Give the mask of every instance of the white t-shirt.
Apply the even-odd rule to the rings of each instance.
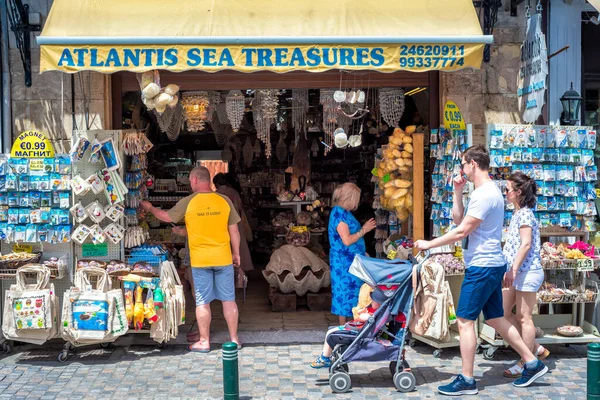
[[[468,236],[467,243],[467,247],[464,252],[465,263],[467,267],[473,266],[482,267],[496,267],[505,266],[506,262],[503,255],[501,244],[504,216],[504,198],[498,186],[492,181],[485,183],[472,192],[467,208],[466,215],[478,219],[482,221],[478,227]]]

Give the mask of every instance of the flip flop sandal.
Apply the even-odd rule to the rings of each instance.
[[[211,349],[209,348],[200,349],[198,348],[194,348],[193,345],[189,345],[188,348],[188,349],[190,352],[205,353],[210,353]]]
[[[524,364],[522,360],[521,360],[508,369],[504,370],[503,372],[503,376],[507,378],[517,378],[521,377],[524,368]]]
[[[543,360],[547,358],[550,354],[550,351],[544,347],[543,346],[539,346],[538,349],[537,354],[536,354],[539,360]],[[541,351],[540,353],[540,349],[544,349]]]

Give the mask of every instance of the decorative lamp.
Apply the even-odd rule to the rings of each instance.
[[[181,103],[184,109],[184,113],[186,120],[188,132],[196,132],[204,130],[205,126],[205,121],[207,118],[207,111],[209,104],[209,100],[208,93],[203,91],[194,91],[190,92],[183,92],[181,98]]]
[[[561,117],[561,123],[565,125],[576,125],[579,120],[581,103],[583,99],[579,93],[573,88],[573,84],[571,81],[571,86],[569,90],[566,91],[560,99],[562,104],[563,110]]]

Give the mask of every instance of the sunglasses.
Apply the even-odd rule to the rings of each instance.
[[[504,193],[506,193],[507,194],[515,191],[514,189],[510,189],[507,187],[504,188]]]

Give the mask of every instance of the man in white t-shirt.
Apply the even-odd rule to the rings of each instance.
[[[454,243],[465,239],[464,254],[466,269],[456,313],[458,320],[462,366],[462,372],[452,383],[438,387],[440,394],[455,396],[478,393],[477,385],[473,377],[474,361],[477,343],[474,327],[475,322],[482,311],[486,322],[498,332],[520,355],[526,364],[522,377],[512,383],[519,388],[528,386],[548,371],[547,367],[534,356],[522,339],[518,331],[504,316],[502,296],[502,283],[506,269],[506,263],[502,251],[501,242],[504,214],[504,199],[499,188],[489,177],[489,154],[483,146],[477,145],[469,148],[462,154],[461,167],[461,174],[454,178],[454,201],[452,213],[456,228],[445,235],[430,241],[419,240],[415,242],[415,247],[421,251]],[[463,204],[463,189],[467,181],[472,182],[475,188],[470,197],[466,213]]]

